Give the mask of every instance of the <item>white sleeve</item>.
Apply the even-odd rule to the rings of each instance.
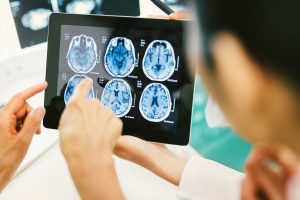
[[[184,169],[179,185],[178,194],[177,196],[179,200],[219,200],[223,199],[230,200],[240,200],[240,191],[242,179],[244,178],[244,174],[229,168],[216,162],[209,160],[199,156],[192,156],[188,161]]]

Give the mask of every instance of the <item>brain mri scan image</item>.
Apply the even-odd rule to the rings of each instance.
[[[123,80],[119,79],[113,79],[107,83],[102,94],[102,96],[101,101],[103,105],[108,107],[112,109],[112,110],[118,117],[122,117],[126,115],[130,110],[132,103],[132,99],[131,90],[129,84]]]
[[[149,121],[154,122],[160,122],[164,120],[169,116],[171,110],[172,102],[171,104],[171,99],[169,91],[165,85],[158,83],[151,83],[145,88],[141,96],[139,107],[141,113],[144,118]]]
[[[37,31],[42,29],[47,28],[48,24],[49,17],[52,12],[51,10],[43,8],[36,8],[38,9],[34,9],[30,10],[24,14],[21,18],[21,22],[24,27],[27,28],[28,28],[33,31]]]
[[[175,58],[174,50],[170,43],[166,41],[162,40],[156,40],[149,44],[149,45],[146,51],[143,61],[143,70],[145,74],[150,80],[157,81],[164,81],[171,77],[174,72],[176,63]]]
[[[72,77],[68,82],[67,86],[65,90],[64,97],[65,104],[67,104],[70,100],[75,90],[78,85],[83,79],[87,78],[87,76],[83,75],[76,75]],[[90,99],[94,98],[94,95],[93,86],[89,92],[88,97]]]
[[[93,69],[97,63],[98,59],[97,52],[97,46],[93,38],[89,37],[85,35],[81,35],[79,36],[74,36],[71,41],[70,44],[68,52],[66,57],[68,64],[73,71],[77,73],[88,73],[93,70]]]
[[[126,38],[122,37],[117,37],[112,39],[109,43],[105,54],[104,61],[105,68],[110,75],[114,77],[125,77],[129,75],[133,70],[136,62],[135,51],[132,41]]]

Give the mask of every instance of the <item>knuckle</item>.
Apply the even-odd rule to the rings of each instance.
[[[69,103],[68,106],[68,107],[72,108],[76,108],[80,107],[81,103],[77,98],[72,99]]]
[[[100,101],[97,99],[94,99],[90,100],[93,106],[98,107],[102,106],[101,105]]]
[[[29,144],[30,142],[30,138],[26,137],[18,137],[17,141],[18,145],[17,146],[19,147],[17,147],[20,151],[24,151]]]
[[[15,94],[12,98],[12,100],[14,100],[21,99],[22,101],[23,97],[22,93],[18,92],[20,93]]]
[[[78,102],[76,101],[72,101],[71,103],[70,101],[66,108],[64,112],[64,113],[68,113],[76,111],[79,111],[80,110],[80,106]]]
[[[72,110],[77,106],[75,105],[74,101],[72,101],[68,103],[66,107],[65,111]]]
[[[111,109],[107,107],[103,107],[103,112],[108,116],[110,116],[112,114],[112,110]]]
[[[23,95],[21,94],[23,93],[19,92],[15,94],[14,97],[19,98]]]
[[[115,117],[112,121],[114,126],[115,126],[117,130],[122,130],[123,126],[123,123],[119,118]]]
[[[33,110],[33,106],[32,108],[28,103],[27,106],[26,110],[29,112],[31,112]]]
[[[25,134],[18,135],[17,140],[16,138],[16,143],[18,144],[16,148],[21,152],[26,152],[28,147],[30,144],[31,143],[34,132],[32,131],[27,130]]]
[[[39,126],[40,122],[40,118],[36,115],[35,114],[31,114],[27,117],[26,121],[27,119],[27,122],[33,126]]]

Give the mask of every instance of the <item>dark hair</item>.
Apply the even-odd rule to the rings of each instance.
[[[198,16],[205,44],[209,42],[215,34],[221,31],[228,31],[234,34],[241,40],[248,52],[260,65],[263,69],[276,74],[281,77],[300,94],[300,5],[300,0],[195,0]],[[209,45],[205,45],[205,50],[209,57]]]

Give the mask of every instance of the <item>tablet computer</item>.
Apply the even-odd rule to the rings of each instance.
[[[49,29],[46,80],[49,85],[45,93],[45,99],[46,115],[43,123],[46,128],[57,129],[60,117],[65,107],[68,103],[75,89],[82,79],[89,77],[93,79],[94,83],[87,98],[98,98],[106,106],[111,108],[116,115],[123,120],[123,134],[132,135],[150,141],[172,144],[183,145],[188,144],[191,127],[191,121],[194,85],[194,75],[191,76],[187,66],[184,50],[184,27],[187,21],[182,21],[121,17],[65,14],[52,14],[50,18]]]

